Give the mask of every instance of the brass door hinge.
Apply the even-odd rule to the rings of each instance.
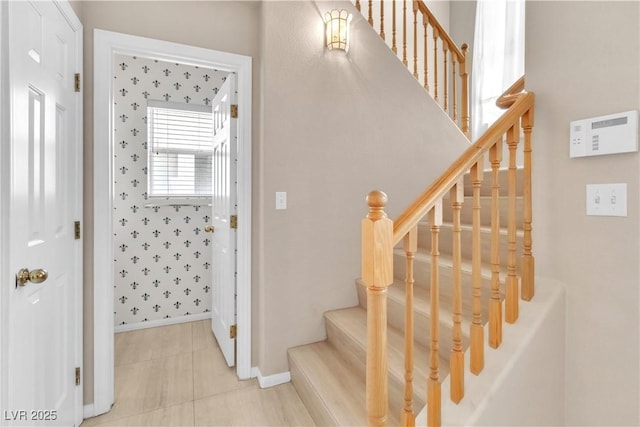
[[[235,229],[239,228],[238,227],[238,216],[236,215],[231,215],[230,218],[230,228]]]
[[[74,77],[74,88],[75,92],[80,92],[81,88],[81,80],[80,73],[76,73]]]
[[[231,104],[230,109],[231,118],[238,118],[238,105],[236,104]]]
[[[75,221],[74,224],[74,234],[75,240],[79,240],[81,237],[81,230],[80,225],[81,225],[80,221]]]
[[[230,337],[231,339],[235,339],[237,336],[237,325],[231,325],[230,328]]]
[[[78,386],[80,385],[81,381],[81,374],[80,367],[76,367],[75,370],[75,385]]]

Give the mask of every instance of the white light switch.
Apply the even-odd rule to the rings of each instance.
[[[627,183],[617,183],[615,184],[588,184],[586,187],[586,213],[590,216],[618,216],[627,217]]]
[[[283,210],[287,209],[287,193],[285,192],[276,192],[276,200],[275,202],[276,206],[276,210]]]

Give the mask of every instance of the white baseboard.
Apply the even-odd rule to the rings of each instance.
[[[203,313],[190,315],[149,321],[115,326],[114,331],[115,333],[124,332],[143,329],[176,324],[208,319],[212,317],[210,312]]]
[[[85,419],[90,418],[95,416],[95,411],[93,403],[82,406],[84,407],[83,408],[83,418]]]
[[[268,388],[287,383],[291,381],[291,375],[289,371],[271,375],[267,376],[263,376],[260,371],[258,367],[253,367],[251,371],[251,376],[257,378],[260,388]]]

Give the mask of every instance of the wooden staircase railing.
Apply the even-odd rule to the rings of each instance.
[[[401,242],[407,258],[405,336],[405,384],[404,405],[401,419],[405,426],[414,426],[413,397],[413,261],[418,245],[417,224],[427,216],[431,234],[430,319],[431,325],[429,374],[427,390],[427,422],[429,426],[439,426],[441,402],[438,350],[439,346],[439,259],[438,244],[443,200],[448,193],[453,213],[453,337],[452,353],[450,359],[451,401],[458,403],[464,397],[464,355],[461,343],[462,292],[461,281],[460,209],[463,201],[463,176],[470,172],[473,194],[472,239],[472,307],[470,333],[470,372],[479,375],[484,365],[484,326],[481,321],[481,291],[480,192],[487,157],[491,167],[491,293],[489,303],[489,345],[496,349],[502,342],[502,303],[500,293],[500,187],[499,172],[502,161],[502,148],[505,141],[508,147],[507,272],[505,280],[505,321],[513,323],[517,320],[520,289],[522,299],[529,300],[534,296],[534,259],[532,254],[531,163],[531,137],[534,115],[534,93],[524,91],[524,76],[503,94],[496,104],[509,109],[393,222],[383,210],[388,198],[382,191],[373,191],[368,196],[369,213],[362,223],[362,278],[367,288],[368,303],[367,314],[367,409],[370,425],[386,425],[388,407],[386,338],[387,334],[386,297],[387,289],[393,282],[393,248]],[[516,150],[520,140],[520,129],[524,131],[523,203],[524,207],[522,228],[524,232],[520,279],[516,269]]]
[[[469,78],[466,57],[468,45],[464,44],[459,48],[422,0],[375,0],[379,5],[379,18],[374,10],[378,8],[372,0],[367,0],[366,17],[371,26],[378,31],[382,39],[386,40],[385,28],[391,28],[391,49],[433,98],[459,127],[466,136],[470,138],[469,125],[470,121],[469,106]],[[355,7],[364,14],[361,0],[355,0]],[[399,27],[402,36],[397,36]],[[442,71],[442,79],[438,78]],[[399,53],[397,45],[401,46]]]

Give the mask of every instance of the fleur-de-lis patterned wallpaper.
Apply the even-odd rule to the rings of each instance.
[[[203,229],[210,222],[211,208],[205,204],[200,206],[159,206],[147,207],[147,137],[146,108],[148,99],[203,105],[210,105],[218,90],[226,78],[227,72],[116,54],[114,76],[114,187],[115,291],[115,326],[205,313],[211,310],[211,238]]]

